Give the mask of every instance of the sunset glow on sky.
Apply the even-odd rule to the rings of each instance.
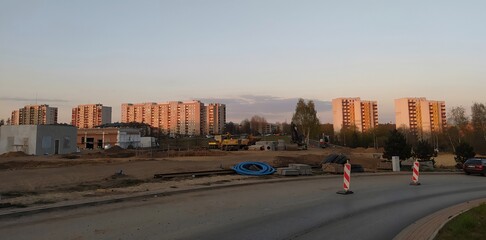
[[[484,1],[324,1],[257,0],[235,1],[228,0],[188,1],[28,1],[0,0],[0,119],[7,119],[12,111],[29,104],[48,104],[59,109],[59,122],[71,122],[71,108],[79,104],[100,103],[113,108],[113,121],[119,121],[121,103],[182,101],[198,99],[206,103],[215,102],[227,104],[227,120],[237,122],[255,115],[261,115],[271,122],[290,121],[298,98],[315,99],[320,122],[332,122],[331,99],[341,97],[355,97],[378,101],[380,123],[394,122],[393,99],[405,97],[425,97],[431,100],[444,100],[447,107],[462,106],[469,108],[473,102],[486,102],[484,91],[486,84],[486,18]]]

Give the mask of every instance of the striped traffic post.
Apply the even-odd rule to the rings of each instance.
[[[414,186],[420,185],[419,180],[418,182],[419,176],[419,170],[420,172],[419,167],[420,165],[418,161],[416,160],[413,165],[413,169],[412,182],[411,181],[410,185],[416,185]]]
[[[350,188],[350,179],[351,165],[348,160],[346,164],[344,164],[343,184],[344,191],[339,191],[336,193],[345,195],[349,194],[352,194],[353,192],[349,190]]]

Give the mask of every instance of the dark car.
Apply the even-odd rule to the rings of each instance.
[[[486,158],[472,158],[470,159],[469,159],[464,163],[463,168],[464,172],[468,175],[472,173],[476,174],[480,174],[484,176],[485,176],[486,172]]]

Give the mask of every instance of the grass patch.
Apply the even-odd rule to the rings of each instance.
[[[447,240],[466,239],[470,240],[481,239],[486,239],[486,204],[484,203],[479,206],[459,215],[446,224],[439,232],[435,240]]]

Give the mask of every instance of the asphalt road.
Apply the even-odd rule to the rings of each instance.
[[[356,193],[349,195],[336,194],[342,185],[342,178],[327,178],[301,181],[265,184],[188,193],[113,204],[46,213],[0,220],[0,239],[191,239],[375,239],[391,239],[403,229],[417,220],[440,209],[473,199],[486,197],[486,177],[451,174],[447,175],[420,175],[421,186],[410,186],[410,175],[374,176],[352,176],[351,189]]]

